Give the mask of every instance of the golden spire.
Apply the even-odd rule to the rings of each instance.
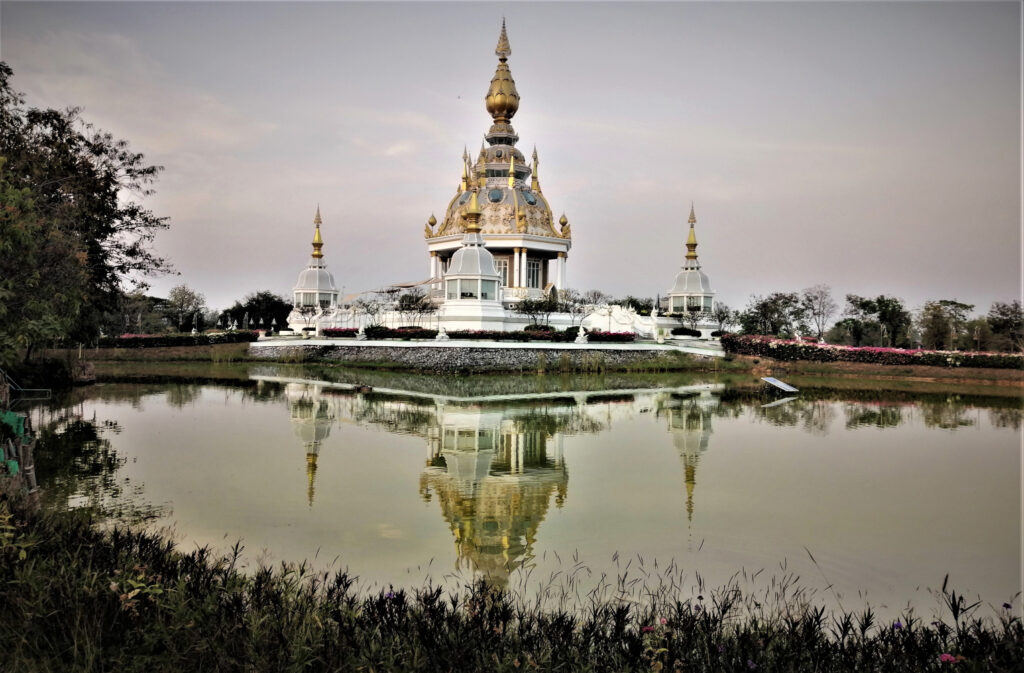
[[[313,241],[312,243],[313,249],[312,257],[318,259],[323,257],[322,249],[323,245],[323,241],[321,237],[320,226],[322,223],[319,206],[318,204],[315,218],[314,216],[315,231]]]
[[[520,98],[506,62],[511,52],[503,19],[502,29],[496,52],[500,60],[485,99],[486,109],[491,115],[495,122],[495,126],[506,126],[518,109]]]
[[[532,156],[533,161],[532,172],[531,189],[540,192],[538,169],[539,162],[536,148],[534,145]]]
[[[460,191],[463,192],[467,191],[468,187],[468,171],[467,167],[468,163],[468,157],[464,148],[463,162],[462,169],[462,175],[460,183]]]
[[[510,161],[508,183],[509,188],[512,189],[515,187],[515,172],[514,153],[510,151]]]
[[[437,223],[436,217],[435,217],[433,213],[432,213],[428,220],[428,224],[432,227],[436,225]]]
[[[495,52],[501,62],[505,62],[511,53],[511,50],[506,31],[505,19],[503,17],[501,31]]]
[[[478,190],[473,188],[471,198],[464,212],[464,218],[466,222],[465,230],[467,234],[479,233],[480,229],[479,221],[481,216],[481,212],[478,199]]]
[[[697,252],[696,254],[697,243],[694,226],[696,222],[696,218],[694,212],[693,205],[691,202],[691,210],[689,220],[690,227],[686,243],[687,251],[685,258],[689,260],[697,261]]]

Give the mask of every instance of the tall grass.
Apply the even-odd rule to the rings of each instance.
[[[0,668],[6,672],[89,671],[379,671],[942,671],[1019,671],[1024,657],[1024,627],[1007,606],[990,617],[977,616],[979,608],[943,586],[948,614],[926,623],[909,611],[894,622],[878,623],[872,611],[829,613],[809,599],[790,575],[772,581],[763,593],[744,593],[738,581],[683,598],[670,570],[667,581],[650,587],[624,572],[583,596],[573,596],[574,577],[586,571],[578,563],[543,591],[562,590],[559,600],[524,599],[479,580],[448,591],[429,584],[414,590],[388,588],[365,594],[347,572],[315,573],[303,564],[242,571],[240,546],[220,557],[203,548],[184,553],[160,535],[118,528],[101,533],[86,516],[4,510],[0,538]]]

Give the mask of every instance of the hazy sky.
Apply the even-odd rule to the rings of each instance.
[[[830,284],[839,302],[845,293],[901,295],[913,309],[929,298],[957,298],[985,313],[992,300],[1011,300],[1021,293],[1021,6],[1019,2],[807,3],[25,3],[0,1],[0,56],[14,68],[14,85],[36,106],[83,106],[83,116],[166,168],[146,204],[173,225],[156,239],[157,251],[170,258],[181,275],[155,279],[152,292],[160,295],[181,281],[205,294],[211,308],[222,308],[254,290],[269,289],[287,295],[309,258],[313,211],[322,206],[325,261],[347,293],[430,275],[422,225],[432,212],[440,217],[459,182],[463,145],[474,155],[491,121],[482,102],[496,65],[495,46],[504,15],[513,52],[508,62],[522,99],[514,121],[524,153],[538,146],[542,187],[558,217],[564,209],[575,235],[567,266],[570,287],[644,296],[666,292],[682,262],[690,200],[696,202],[698,253],[720,299],[741,308],[752,294]]]

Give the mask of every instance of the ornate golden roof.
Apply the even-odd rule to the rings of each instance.
[[[496,51],[500,60],[485,99],[486,108],[494,122],[486,134],[474,164],[464,149],[458,190],[449,203],[440,225],[435,228],[424,227],[425,238],[450,236],[466,233],[466,210],[471,198],[476,198],[479,209],[478,230],[483,234],[523,234],[561,239],[569,239],[568,230],[559,231],[546,198],[541,191],[536,172],[539,161],[534,147],[532,166],[515,145],[519,139],[510,122],[519,107],[519,96],[506,61],[511,52],[504,20]]]

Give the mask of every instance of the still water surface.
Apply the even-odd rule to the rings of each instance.
[[[648,390],[455,395],[381,389],[359,394],[339,384],[284,378],[271,371],[244,385],[112,384],[94,386],[73,408],[39,414],[38,424],[66,431],[72,418],[95,422],[104,458],[76,477],[56,458],[41,457],[39,471],[52,505],[97,505],[120,516],[147,516],[170,528],[183,549],[207,544],[222,550],[241,538],[250,563],[311,559],[316,567],[347,567],[366,587],[464,580],[478,572],[518,589],[572,576],[584,589],[602,575],[653,584],[670,568],[677,582],[718,586],[738,572],[763,578],[798,577],[800,586],[852,609],[868,604],[896,610],[910,603],[927,611],[937,604],[928,588],[938,588],[948,572],[951,586],[998,606],[1021,589],[1021,400],[812,390],[782,404],[709,381]]]

